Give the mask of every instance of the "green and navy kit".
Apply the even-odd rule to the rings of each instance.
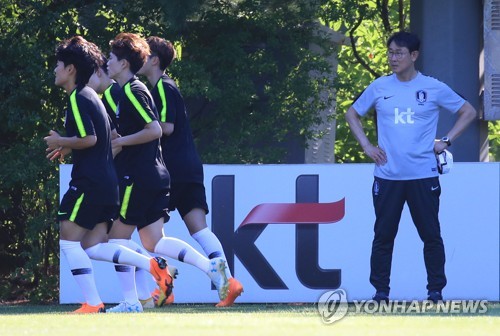
[[[120,100],[123,92],[121,88],[118,83],[115,82],[109,86],[104,92],[102,96],[102,100],[108,114],[111,120],[112,124],[112,129],[116,128],[117,123],[116,119],[117,107]]]
[[[96,145],[88,148],[72,150],[72,160],[73,164],[70,185],[79,189],[94,202],[102,204],[118,204],[118,191],[117,176],[114,167],[113,158],[111,150],[111,129],[105,109],[97,94],[90,88],[86,86],[79,86],[73,90],[69,96],[69,100],[65,118],[65,128],[67,137],[74,137],[83,138],[90,135],[95,135],[97,139]]]
[[[115,158],[116,167],[119,178],[127,178],[140,184],[143,189],[158,189],[169,187],[170,183],[170,177],[162,158],[160,144],[160,140],[158,139],[147,143],[130,146],[123,146],[122,150]],[[157,120],[158,116],[154,102],[146,86],[134,76],[134,77],[123,86],[122,98],[118,104],[116,116],[118,133],[122,136],[134,134],[144,129],[145,125]]]
[[[388,161],[385,165],[375,166],[374,176],[391,180],[408,180],[426,178],[438,176],[434,151],[434,143],[436,136],[439,114],[442,109],[455,113],[463,106],[465,100],[444,83],[434,78],[418,73],[416,77],[409,82],[400,82],[395,74],[378,78],[370,84],[354,103],[353,107],[361,117],[374,107],[377,114],[378,146],[386,152]]]
[[[190,182],[203,183],[203,166],[194,143],[183,98],[174,81],[164,74],[159,80],[151,92],[154,100],[157,107],[161,122],[174,124],[174,132],[168,136],[164,135],[161,139],[163,158],[170,174],[173,183],[186,182]]]

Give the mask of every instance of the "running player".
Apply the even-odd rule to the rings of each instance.
[[[158,114],[152,98],[146,87],[135,75],[144,64],[150,54],[150,49],[145,40],[133,33],[121,33],[110,43],[111,51],[108,63],[108,74],[122,87],[124,96],[118,104],[117,121],[119,137],[112,141],[113,149],[116,154],[115,160],[120,186],[120,198],[121,202],[120,217],[114,224],[110,232],[110,238],[127,246],[133,231],[137,227],[142,244],[148,251],[194,265],[207,274],[218,290],[220,299],[225,299],[227,295],[228,280],[225,274],[226,263],[224,258],[207,259],[185,242],[175,238],[163,236],[163,223],[168,220],[168,208],[170,184],[170,176],[161,156],[160,141],[162,132],[158,119]],[[127,311],[128,306],[137,302],[133,274],[120,276],[124,287],[126,300],[110,310],[114,312]],[[160,303],[171,295],[170,291],[165,297],[160,299]]]
[[[205,193],[203,167],[202,163],[195,147],[183,97],[175,83],[165,72],[175,57],[175,50],[171,42],[156,36],[152,36],[146,39],[151,50],[151,56],[138,73],[146,76],[152,88],[151,92],[158,110],[163,134],[161,140],[162,153],[171,178],[171,194],[169,206],[170,211],[177,209],[191,235],[200,245],[209,258],[226,258],[221,244],[217,237],[208,227],[206,221],[206,216],[209,212]],[[226,267],[226,273],[229,283],[227,297],[215,306],[220,307],[231,306],[239,295],[244,291],[240,282],[232,277],[230,270]]]
[[[101,95],[101,99],[105,107],[110,120],[112,132],[112,139],[119,137],[116,129],[117,121],[116,115],[119,102],[123,95],[123,91],[116,81],[110,78],[108,74],[107,63],[107,59],[102,53],[102,65],[94,71],[88,82],[88,86]],[[139,300],[143,308],[155,308],[155,303],[150,290],[153,279],[148,272],[140,268],[136,268],[135,273],[136,289]],[[127,247],[139,253],[149,257],[150,255],[143,247],[131,239]],[[168,269],[169,272],[175,279],[179,273],[176,268],[169,265]],[[122,272],[127,269],[127,265],[116,265],[115,268]],[[165,304],[169,304],[173,303],[174,297],[173,292],[165,302]],[[155,297],[160,297],[159,290]]]

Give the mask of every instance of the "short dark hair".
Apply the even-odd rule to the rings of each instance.
[[[132,73],[136,74],[142,67],[146,62],[147,58],[150,54],[150,50],[149,46],[146,41],[137,34],[129,33],[120,33],[110,42],[111,52],[120,60],[124,59],[128,61],[130,65],[130,69]]]
[[[155,36],[149,36],[146,40],[151,50],[152,55],[158,56],[160,61],[160,68],[163,72],[169,66],[176,57],[176,53],[173,44],[169,41],[159,37]]]
[[[76,76],[75,83],[78,85],[86,85],[92,75],[102,64],[101,52],[95,44],[86,40],[81,36],[76,35],[69,39],[64,40],[56,47],[56,59],[64,63],[65,67],[71,64],[76,68]]]
[[[387,48],[393,42],[400,47],[405,47],[411,52],[415,51],[419,51],[420,47],[420,40],[418,36],[416,34],[404,31],[400,31],[400,32],[395,33],[388,39],[387,44]]]

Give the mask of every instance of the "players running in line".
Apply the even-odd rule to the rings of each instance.
[[[147,293],[148,277],[143,276],[145,267],[136,260],[151,262],[151,273],[155,275],[159,288],[154,294],[158,306],[173,302],[173,278],[175,270],[169,272],[164,258],[152,258],[147,251],[191,264],[207,274],[218,291],[220,302],[215,306],[222,307],[231,306],[244,289],[230,274],[220,242],[207,226],[205,217],[208,212],[203,181],[203,168],[193,143],[183,99],[174,83],[164,72],[174,57],[173,48],[169,42],[159,38],[150,38],[147,42],[135,34],[121,33],[110,43],[111,51],[109,60],[103,65],[105,59],[95,45],[88,49],[93,50],[91,70],[87,69],[84,78],[75,71],[74,77],[64,78],[64,84],[75,83],[66,87],[59,80],[67,71],[76,66],[69,62],[61,62],[56,69],[56,85],[64,87],[70,96],[69,111],[75,109],[76,82],[92,95],[91,103],[97,107],[105,136],[91,134],[94,128],[90,127],[86,134],[82,128],[88,118],[85,104],[84,118],[76,115],[69,124],[67,113],[66,128],[67,135],[81,142],[89,137],[101,141],[104,153],[101,159],[113,168],[113,156],[116,172],[109,172],[114,193],[113,205],[115,213],[108,211],[105,220],[115,219],[111,227],[107,224],[99,225],[99,233],[86,250],[87,257],[86,272],[73,271],[77,269],[70,265],[77,282],[82,274],[93,275],[89,258],[114,262],[118,277],[123,289],[124,299],[119,305],[106,311],[111,312],[141,312],[144,304],[151,307],[152,295]],[[87,164],[88,174],[99,175],[97,180],[83,182],[82,193],[93,187],[100,189],[92,192],[99,198],[107,194],[100,191],[106,185],[102,170],[96,171],[94,163],[88,163],[88,155],[79,160],[81,148],[64,141],[56,132],[52,131],[46,139],[48,156],[51,160],[73,151],[73,163],[72,184],[78,161]],[[209,258],[202,255],[187,243],[178,239],[164,236],[163,225],[169,218],[168,211],[176,208],[179,212],[194,239],[200,244]],[[76,258],[68,256],[66,238],[74,250],[77,244],[85,247],[86,241],[83,237],[73,236],[74,232],[86,232],[78,217],[71,217],[73,226],[61,231],[61,249],[70,261]],[[104,309],[94,285],[90,290],[85,286],[80,285],[88,302],[77,312],[98,312]],[[153,96],[136,76],[137,71],[159,84],[152,90]],[[67,213],[78,213],[82,198],[74,197]],[[131,240],[131,235],[137,227],[143,247]],[[95,92],[84,86],[87,82],[97,93],[103,93],[102,103],[95,99]],[[116,184],[119,184],[119,214],[116,214]],[[117,252],[111,254],[101,246],[112,246]],[[102,112],[105,105],[109,118],[103,118]],[[80,65],[84,61],[78,60],[73,63]],[[100,243],[108,238],[108,243]],[[178,169],[180,164],[184,171]]]

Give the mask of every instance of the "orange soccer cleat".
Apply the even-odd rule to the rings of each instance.
[[[229,307],[233,305],[237,297],[240,296],[243,291],[243,287],[241,283],[237,280],[234,278],[230,278],[229,280],[228,278],[229,285],[226,298],[218,303],[215,307]]]
[[[72,312],[74,314],[82,314],[101,313],[105,313],[105,311],[104,304],[102,303],[96,306],[93,306],[86,303],[83,303],[81,307],[78,309]]]
[[[160,257],[153,257],[150,262],[150,271],[158,285],[163,295],[159,295],[158,302],[158,306],[161,306],[166,303],[171,295],[172,297],[173,283],[173,278],[168,270],[168,266],[166,260]]]

